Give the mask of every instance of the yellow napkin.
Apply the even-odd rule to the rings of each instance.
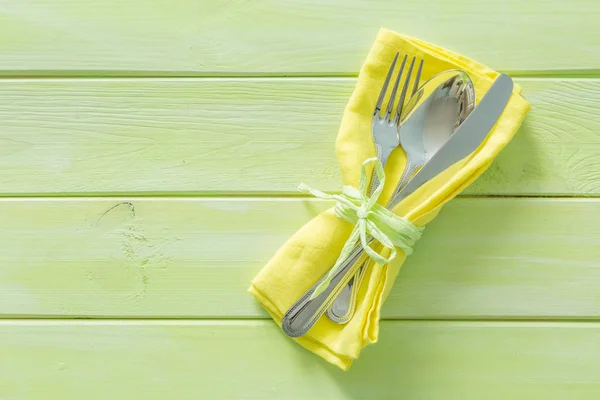
[[[425,59],[421,82],[444,70],[459,69],[466,71],[472,79],[478,102],[491,86],[498,73],[480,64],[444,49],[382,28],[360,72],[355,89],[346,108],[337,137],[336,149],[344,185],[358,186],[362,162],[376,154],[371,132],[372,115],[382,84],[393,58],[397,52]],[[255,278],[249,290],[280,326],[283,314],[334,264],[353,226],[336,218],[330,208],[311,220],[289,239]],[[355,314],[347,324],[341,325],[332,322],[324,314],[307,334],[295,340],[304,347],[346,371],[365,345],[378,341],[380,310],[406,257],[400,249],[396,258],[388,265],[369,264],[358,293]],[[515,85],[513,94],[500,119],[479,148],[468,157],[452,166],[402,201],[393,211],[420,226],[424,226],[436,216],[443,205],[454,197],[472,182],[487,168],[498,153],[513,137],[531,106],[521,97],[521,88]],[[392,154],[385,168],[386,184],[378,203],[386,204],[402,173],[406,160],[403,150],[397,149]],[[304,180],[310,184],[310,176]]]

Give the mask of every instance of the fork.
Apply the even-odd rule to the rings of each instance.
[[[399,129],[405,100],[416,57],[413,58],[405,78],[399,98],[396,99],[398,89],[408,57],[404,56],[398,73],[394,83],[384,115],[381,115],[383,105],[395,68],[400,53],[396,53],[385,79],[373,113],[372,124],[372,134],[376,149],[377,156],[384,166],[392,151],[400,145]],[[362,255],[354,250],[327,289],[314,299],[310,298],[316,287],[326,277],[322,278],[309,289],[285,314],[282,320],[282,327],[288,336],[297,337],[301,336],[307,332],[334,301],[341,288],[350,278],[356,270],[353,266],[360,258],[354,257]],[[331,319],[340,323],[345,322],[350,318],[343,320],[348,312],[339,314],[333,311],[327,313]],[[373,173],[367,194],[371,195],[379,181],[375,173]],[[416,91],[422,68],[423,62],[422,60],[413,89],[413,93]],[[343,296],[344,300],[340,300],[347,310],[350,303],[350,297]],[[349,286],[344,292],[353,293],[353,286]],[[396,102],[397,104],[395,113],[393,112]],[[352,275],[346,274],[352,270]],[[368,241],[374,240],[369,236]],[[337,321],[340,314],[342,318]]]
[[[384,167],[390,154],[395,149],[403,142],[400,133],[400,129],[403,107],[416,58],[413,57],[405,78],[394,119],[390,119],[397,90],[408,56],[404,56],[397,78],[390,97],[385,117],[381,118],[380,111],[399,53],[397,53],[388,72],[377,102],[373,116],[372,127],[372,133],[376,148],[377,156]],[[353,315],[355,298],[363,278],[367,261],[360,268],[334,300],[331,306],[327,311],[327,316],[336,323],[346,323]],[[421,59],[413,84],[411,96],[417,91],[423,66],[423,60]],[[373,173],[368,193],[369,197],[379,183],[377,175]],[[408,168],[405,168],[402,180]]]

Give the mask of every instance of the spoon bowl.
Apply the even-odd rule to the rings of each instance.
[[[475,93],[474,86],[469,76],[464,71],[456,70],[449,70],[436,75],[424,83],[409,101],[400,128],[400,143],[406,155],[407,160],[402,177],[399,182],[394,193],[399,192],[419,168],[423,166],[439,149],[450,137],[458,127],[475,108]]]

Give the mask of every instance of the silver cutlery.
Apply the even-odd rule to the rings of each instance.
[[[399,84],[402,77],[408,56],[405,55],[402,62],[388,102],[386,113],[382,117],[381,112],[383,103],[399,54],[398,52],[393,60],[381,90],[379,96],[373,115],[372,122],[372,134],[376,149],[376,155],[384,167],[391,153],[400,145],[399,125],[408,87],[416,59],[414,56],[406,75],[396,109],[394,115],[392,112],[396,102],[396,95]],[[379,183],[377,176],[374,172],[367,195],[371,195],[374,189]],[[416,91],[423,64],[422,59],[416,76],[413,93]]]
[[[480,103],[458,128],[450,138],[392,199],[387,208],[392,209],[401,201],[420,187],[452,165],[468,156],[483,142],[505,109],[513,90],[513,83],[511,78],[506,75],[500,75],[495,81]],[[366,257],[361,246],[357,245],[353,250],[343,266],[333,278],[327,289],[313,299],[309,299],[320,281],[315,284],[286,312],[282,320],[282,328],[287,335],[293,337],[299,337],[305,334],[318,320],[333,301],[362,263],[362,258]]]
[[[415,175],[392,199],[388,207],[392,209],[404,199],[430,180],[452,165],[466,157],[476,150],[492,129],[502,114],[511,96],[514,85],[512,79],[507,75],[501,73],[480,102],[450,138]]]
[[[396,103],[396,96],[399,84],[409,55],[404,55],[397,77],[390,96],[385,115],[381,116],[381,111],[391,78],[394,72],[399,53],[396,53],[385,79],[374,110],[372,121],[372,135],[376,150],[376,156],[384,167],[390,155],[401,143],[401,137],[399,127],[402,118],[404,105],[416,58],[413,57],[404,80],[396,108],[396,112],[391,114]],[[354,281],[363,277],[360,271],[355,278],[353,277],[343,292],[342,299],[338,302],[333,304],[333,308],[327,311],[328,317],[339,324],[347,321],[345,317],[353,295]],[[423,60],[421,59],[413,84],[411,96],[413,96],[417,90],[423,66]],[[377,176],[374,172],[366,195],[371,196],[375,188],[379,183]]]
[[[400,128],[400,143],[406,155],[407,161],[401,179],[397,185],[392,197],[397,194],[415,172],[429,160],[449,138],[475,107],[475,91],[472,81],[464,71],[456,70],[449,70],[436,75],[423,84],[417,93],[413,94],[407,105],[408,115],[404,116]],[[329,318],[338,323],[346,323],[353,315],[356,297],[358,291],[367,266],[367,260],[336,298],[327,312]]]

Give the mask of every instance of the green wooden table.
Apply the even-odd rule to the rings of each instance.
[[[0,399],[436,399],[598,399],[600,395],[600,27],[600,1],[484,0],[325,1],[143,0],[0,0]],[[302,180],[322,190],[335,191],[341,186],[334,151],[335,134],[358,71],[381,25],[450,48],[515,77],[533,107],[522,129],[493,165],[465,194],[448,205],[432,224],[403,269],[385,306],[380,343],[367,348],[348,373],[336,369],[286,338],[246,291],[251,279],[276,250],[300,226],[327,206],[323,202],[299,196],[294,188]]]

